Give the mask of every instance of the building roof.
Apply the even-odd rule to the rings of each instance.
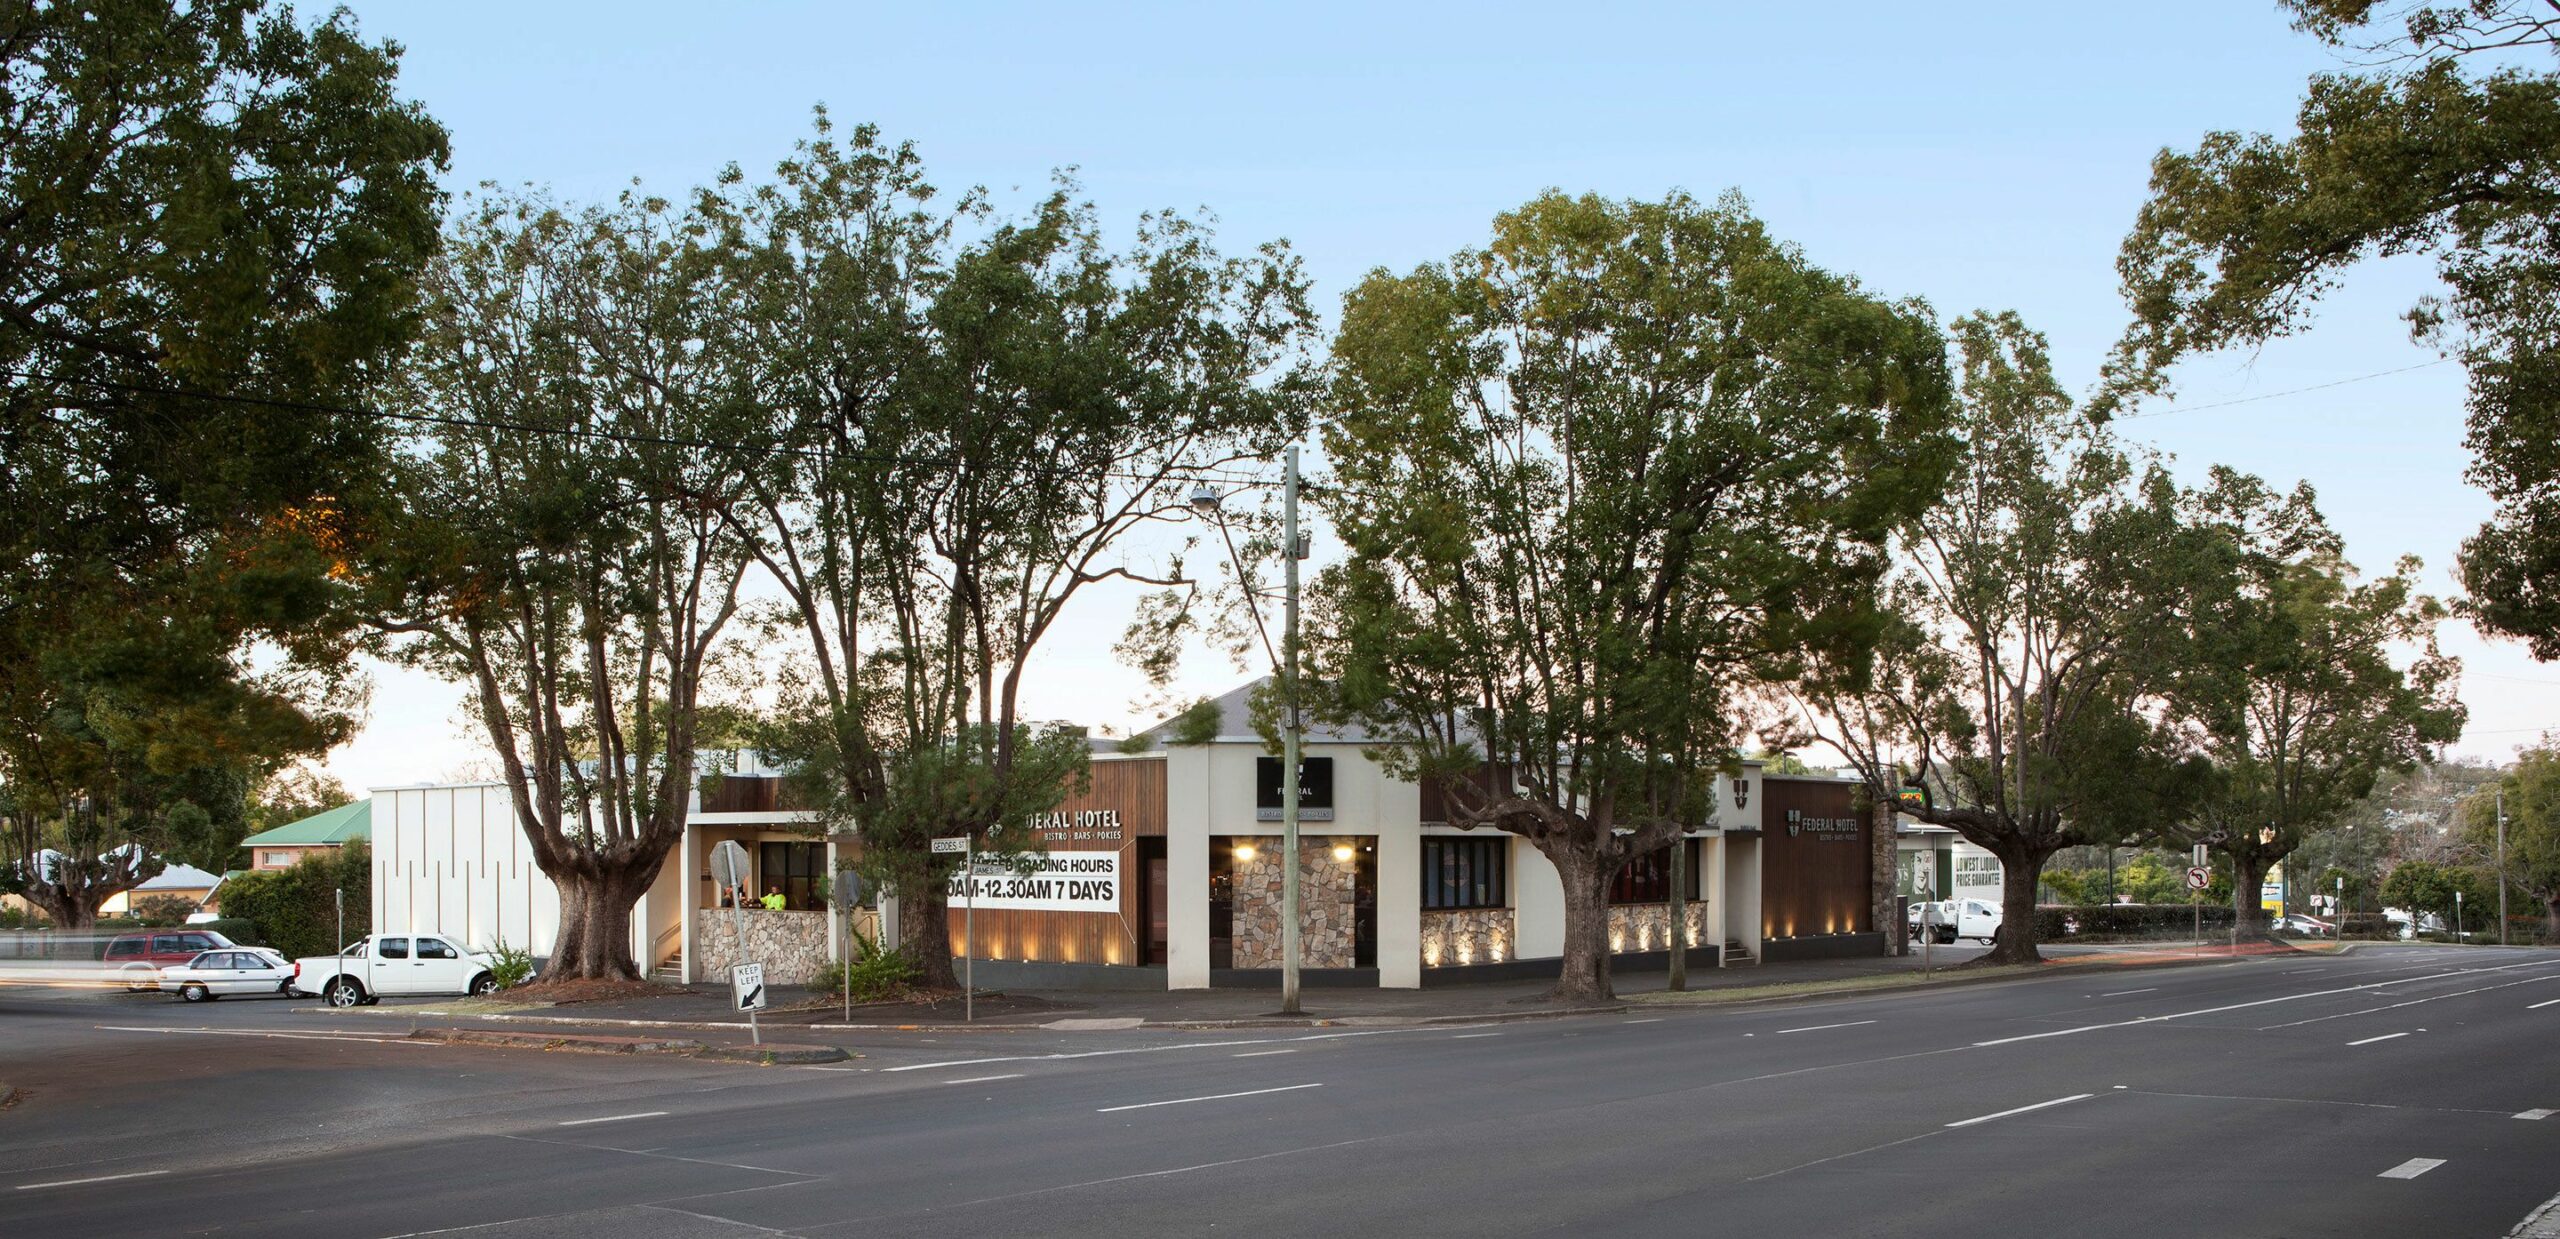
[[[136,894],[183,890],[208,890],[218,885],[219,879],[211,872],[171,861],[160,874],[134,888]]]
[[[1251,701],[1254,694],[1274,678],[1263,675],[1208,701],[1218,714],[1219,722],[1213,743],[1264,743],[1251,720]],[[1308,743],[1374,744],[1386,742],[1357,723],[1337,728],[1310,714],[1303,739]],[[1134,734],[1131,740],[1144,740],[1144,751],[1160,751],[1170,745],[1180,714]],[[1119,751],[1122,741],[1098,738],[1093,744],[1097,752]]]
[[[243,840],[243,846],[338,846],[353,840],[370,840],[370,798],[361,800],[252,835]]]

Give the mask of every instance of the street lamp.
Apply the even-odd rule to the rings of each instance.
[[[1284,510],[1285,619],[1278,663],[1285,711],[1281,779],[1282,811],[1282,1015],[1300,1015],[1301,918],[1300,909],[1300,772],[1303,723],[1298,688],[1300,585],[1299,562],[1307,556],[1308,546],[1299,529],[1298,504],[1300,485],[1299,448],[1292,444],[1285,453]],[[1196,484],[1190,493],[1190,506],[1204,517],[1216,514],[1222,496],[1206,483]],[[1258,605],[1248,591],[1248,605],[1253,607],[1259,627]],[[1244,576],[1241,562],[1235,564],[1240,579]],[[1230,539],[1231,560],[1237,559]]]

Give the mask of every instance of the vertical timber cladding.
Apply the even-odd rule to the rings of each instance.
[[[1794,938],[1873,931],[1868,888],[1871,860],[1868,823],[1856,812],[1854,783],[1773,776],[1762,781],[1763,828],[1760,842],[1763,934],[1767,938]]]
[[[1160,757],[1102,758],[1091,762],[1089,790],[1065,798],[1057,809],[1030,822],[1048,858],[1029,875],[981,878],[982,897],[975,912],[975,953],[978,958],[1095,964],[1135,964],[1141,959],[1142,901],[1138,839],[1166,834],[1166,762]],[[964,950],[965,907],[955,884],[948,906],[950,939],[955,955]],[[1114,857],[1106,871],[1096,861],[1097,853]],[[1091,909],[1066,911],[1061,904]]]

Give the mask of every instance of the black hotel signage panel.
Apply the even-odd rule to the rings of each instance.
[[[1304,821],[1330,821],[1334,819],[1333,780],[1333,759],[1329,757],[1305,757],[1300,761],[1300,818]],[[1257,758],[1257,821],[1279,821],[1282,817],[1282,761],[1277,757],[1264,756]]]

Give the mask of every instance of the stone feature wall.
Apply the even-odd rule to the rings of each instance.
[[[1506,908],[1423,911],[1420,940],[1424,967],[1467,966],[1500,963],[1514,957],[1515,920],[1513,910]]]
[[[807,983],[827,961],[828,913],[813,911],[771,911],[750,908],[743,916],[747,961],[763,963],[768,985],[798,985]],[[731,964],[736,961],[734,914],[727,909],[698,909],[695,935],[699,980],[725,984]]]
[[[1356,847],[1359,840],[1301,835],[1301,966],[1308,968],[1349,968],[1355,966],[1355,861],[1336,861],[1333,850],[1338,842]],[[1281,909],[1283,889],[1282,842],[1278,837],[1240,837],[1220,841],[1227,846],[1250,845],[1256,850],[1253,858],[1233,861],[1233,966],[1237,968],[1278,968],[1282,965]]]
[[[1614,953],[1661,951],[1670,949],[1670,914],[1667,904],[1619,905],[1610,907],[1609,922],[1610,949]],[[1689,900],[1684,907],[1692,947],[1719,946],[1706,940],[1707,909],[1703,900]]]

